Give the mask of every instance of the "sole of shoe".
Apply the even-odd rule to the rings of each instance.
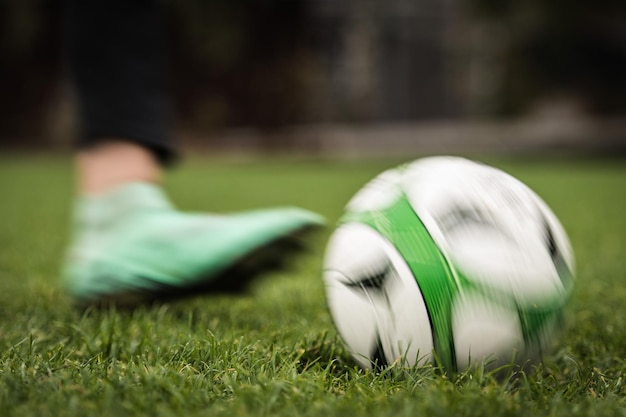
[[[97,307],[102,308],[113,307],[125,309],[148,304],[167,302],[178,299],[210,294],[244,294],[248,290],[251,283],[267,273],[281,271],[298,255],[305,253],[308,249],[305,238],[319,228],[315,226],[306,226],[291,233],[276,239],[235,261],[233,265],[215,274],[199,277],[195,284],[185,287],[162,286],[150,291],[143,291],[120,293],[85,302],[78,301],[78,307]],[[148,276],[144,279],[152,281]]]

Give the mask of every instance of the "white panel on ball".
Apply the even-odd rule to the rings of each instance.
[[[337,329],[359,364],[369,369],[372,364],[372,354],[380,343],[387,363],[399,361],[408,366],[431,361],[433,344],[428,313],[415,278],[402,258],[391,244],[370,227],[354,223],[341,226],[333,235],[328,245],[324,272],[328,304]],[[387,276],[381,288],[377,291],[360,287],[359,283],[386,270]]]
[[[515,308],[505,308],[497,305],[479,296],[466,295],[457,299],[453,306],[453,330],[457,367],[463,369],[471,365],[476,366],[484,362],[493,367],[510,363],[521,358],[516,356],[524,346],[521,327]]]

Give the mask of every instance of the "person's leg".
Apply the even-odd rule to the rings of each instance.
[[[173,208],[159,186],[162,167],[175,156],[167,121],[167,102],[164,85],[156,2],[151,0],[68,0],[68,49],[78,97],[82,130],[76,156],[78,195],[75,211],[74,233],[64,271],[64,286],[80,303],[133,303],[146,298],[167,297],[199,290],[236,288],[255,275],[285,258],[286,250],[295,248],[293,236],[322,222],[320,217],[305,210],[290,208],[261,210],[226,216],[181,213]]]
[[[167,83],[162,22],[157,0],[67,0],[66,26],[67,52],[70,70],[77,94],[80,123],[80,132],[77,145],[80,151],[100,150],[104,142],[131,142],[152,153],[160,164],[168,164],[176,155],[170,128],[170,107]],[[116,163],[102,167],[112,170],[120,167],[120,163]]]
[[[100,194],[119,186],[131,182],[143,182],[157,184],[161,181],[162,171],[152,152],[144,147],[133,142],[111,139],[105,139],[101,143],[94,145],[88,149],[83,149],[76,154],[76,169],[78,178],[77,191],[83,195],[93,195]]]

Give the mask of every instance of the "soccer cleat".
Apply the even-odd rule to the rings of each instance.
[[[273,208],[226,215],[186,214],[172,209],[164,198],[157,196],[158,189],[140,183],[129,187],[135,191],[133,198],[116,199],[125,203],[120,205],[108,201],[105,209],[90,207],[82,210],[82,223],[77,225],[78,232],[70,249],[64,273],[64,287],[81,304],[108,304],[128,305],[159,298],[167,298],[204,291],[237,291],[243,289],[250,279],[281,264],[290,252],[302,248],[298,235],[323,223],[323,219],[317,214],[297,208]],[[123,214],[111,213],[119,209]]]

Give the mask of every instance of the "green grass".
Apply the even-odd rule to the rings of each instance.
[[[128,311],[75,309],[57,285],[58,271],[69,232],[69,217],[73,184],[70,160],[62,157],[4,156],[0,160],[0,416],[70,416],[93,415],[130,416],[230,416],[258,415],[351,416],[626,416],[626,334],[626,255],[626,164],[622,161],[574,159],[510,159],[486,160],[520,178],[542,195],[568,229],[578,260],[578,280],[572,301],[570,319],[552,354],[540,367],[505,382],[479,370],[449,377],[431,368],[407,370],[392,368],[380,373],[361,371],[354,365],[335,332],[326,309],[320,265],[331,226],[311,240],[312,253],[298,259],[291,272],[275,273],[257,282],[249,296],[206,296]],[[241,160],[197,159],[191,160],[167,177],[166,185],[174,201],[183,209],[231,211],[261,206],[295,204],[317,211],[335,222],[348,198],[369,178],[401,161]]]

